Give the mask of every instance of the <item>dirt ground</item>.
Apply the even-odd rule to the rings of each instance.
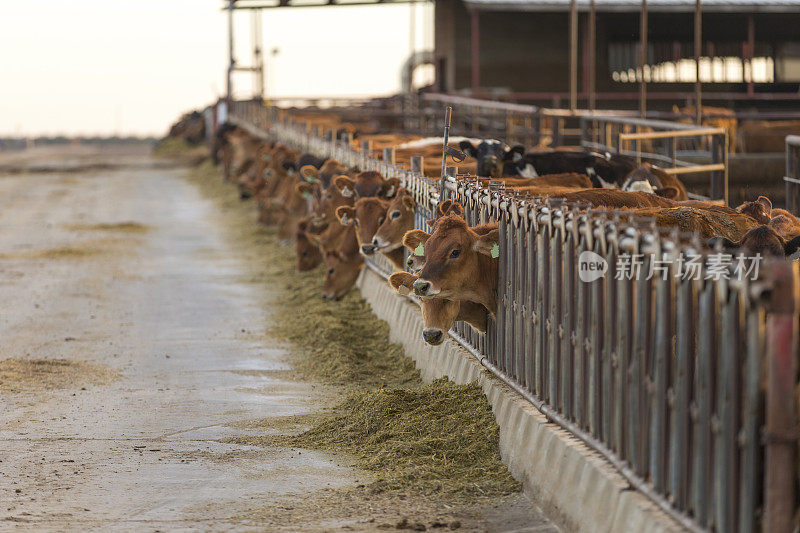
[[[149,157],[142,148],[116,148],[104,151],[82,148],[37,150],[0,156],[0,447],[0,530],[117,530],[366,531],[420,527],[480,531],[553,531],[557,529],[521,494],[495,503],[443,508],[436,503],[370,493],[363,488],[369,474],[350,467],[346,459],[300,449],[232,444],[234,437],[264,432],[264,420],[273,420],[272,431],[281,434],[302,429],[306,416],[319,413],[337,394],[331,387],[298,380],[288,362],[286,347],[266,336],[272,314],[281,310],[275,296],[253,280],[252,267],[239,257],[224,230],[224,213],[184,177],[187,170]]]

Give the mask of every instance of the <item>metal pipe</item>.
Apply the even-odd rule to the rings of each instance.
[[[748,17],[748,39],[747,44],[748,60],[750,71],[750,80],[747,85],[747,94],[751,96],[754,94],[753,67],[753,60],[755,53],[755,33],[754,14],[749,12]]]
[[[574,112],[577,108],[577,69],[578,27],[578,19],[577,0],[571,0],[569,17],[570,59],[569,87],[570,97],[570,110]]]
[[[473,9],[470,14],[471,28],[470,36],[471,40],[471,82],[472,92],[475,93],[479,91],[480,85],[480,34],[479,30],[480,22],[480,17],[478,9]]]
[[[588,110],[594,110],[596,105],[596,17],[595,0],[590,0],[588,27],[588,50],[589,54],[588,93]]]
[[[697,124],[701,124],[702,120],[702,88],[700,78],[699,62],[702,52],[702,11],[701,0],[696,0],[695,8],[694,27],[694,51],[696,71],[695,92],[695,119]]]
[[[236,0],[229,0],[228,7],[228,42],[229,62],[226,79],[226,100],[229,106],[230,106],[233,97],[232,78],[232,73],[235,67],[234,52],[234,42],[233,15],[234,5]]]
[[[639,99],[640,115],[643,119],[646,115],[646,110],[647,106],[646,101],[647,96],[646,93],[645,67],[647,63],[648,20],[647,0],[642,0],[642,9],[640,17],[640,56],[639,60],[640,80],[640,94]]]

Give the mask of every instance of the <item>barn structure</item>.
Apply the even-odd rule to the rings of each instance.
[[[576,0],[577,96],[581,107],[587,106],[593,78],[599,108],[622,108],[634,106],[639,97],[638,83],[647,81],[647,99],[655,109],[694,99],[695,65],[694,35],[696,10],[699,2],[701,13],[699,70],[704,102],[732,106],[750,105],[787,107],[800,98],[798,91],[800,80],[800,1],[794,0],[629,0]],[[435,0],[435,51],[438,89],[442,92],[468,92],[475,96],[510,99],[560,107],[569,102],[570,72],[570,20],[572,0]],[[646,22],[646,58],[641,69],[640,55],[643,18]]]

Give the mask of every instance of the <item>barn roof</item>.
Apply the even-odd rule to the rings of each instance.
[[[737,13],[756,12],[797,12],[800,8],[800,0],[702,0],[702,8],[704,12],[733,12]],[[463,0],[469,8],[482,10],[523,11],[566,11],[570,9],[571,0]],[[674,12],[693,12],[695,8],[695,0],[648,0],[647,5],[649,11]],[[642,4],[641,0],[595,0],[596,10],[600,12],[639,12]],[[589,0],[578,0],[578,8],[582,11],[589,11]]]

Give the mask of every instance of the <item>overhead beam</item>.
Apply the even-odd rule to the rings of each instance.
[[[267,3],[260,0],[249,4],[246,0],[238,0],[233,8],[235,10],[255,10],[268,9],[291,8],[308,8],[331,7],[342,7],[353,6],[376,5],[407,4],[426,3],[430,0],[360,0],[352,2],[346,2],[333,0],[329,0],[318,3],[312,4],[303,3],[299,4],[292,3],[292,0],[278,0],[278,2],[271,2]],[[227,5],[221,9],[228,10]]]

